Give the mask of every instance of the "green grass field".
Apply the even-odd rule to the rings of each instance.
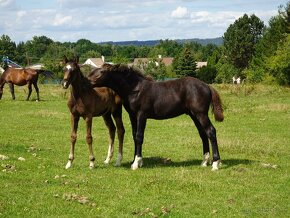
[[[80,121],[74,166],[66,171],[65,166],[68,158],[70,141],[70,116],[66,103],[69,92],[56,85],[39,85],[41,102],[35,102],[35,93],[33,89],[32,101],[26,102],[27,87],[16,87],[16,100],[12,101],[8,86],[5,87],[3,96],[0,102],[0,155],[4,155],[10,159],[0,160],[0,217],[206,217],[290,217],[290,89],[271,86],[240,86],[223,85],[215,86],[223,99],[225,110],[225,120],[221,123],[216,122],[211,118],[216,128],[221,156],[223,163],[219,171],[212,172],[211,167],[203,168],[199,166],[202,160],[202,145],[197,131],[190,118],[184,115],[173,119],[161,121],[148,120],[143,148],[144,166],[136,171],[129,169],[133,156],[133,143],[127,111],[123,110],[123,118],[126,131],[124,145],[124,159],[121,167],[114,167],[116,152],[113,161],[108,167],[102,163],[107,155],[108,133],[101,117],[95,118],[93,124],[94,151],[96,158],[96,169],[89,170],[88,150],[85,140],[85,129],[84,120]],[[19,157],[26,159],[21,161]]]

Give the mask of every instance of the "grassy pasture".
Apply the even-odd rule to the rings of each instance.
[[[78,139],[76,146],[76,157],[73,167],[68,170],[64,169],[69,154],[70,136],[70,117],[66,104],[69,92],[56,85],[39,85],[41,102],[35,102],[35,93],[33,89],[31,102],[24,101],[27,95],[27,87],[15,87],[16,100],[12,101],[8,86],[5,87],[3,96],[0,102],[0,155],[5,155],[10,159],[0,160],[0,217],[205,217],[290,217],[290,98],[290,89],[270,86],[242,86],[222,85],[216,86],[223,100],[225,108],[225,121],[219,124],[212,119],[217,131],[220,152],[223,164],[219,171],[213,173],[210,167],[204,168],[200,167],[202,156],[202,146],[197,131],[189,117],[185,116],[163,121],[148,120],[143,148],[144,166],[136,171],[129,170],[133,155],[133,143],[129,118],[124,109],[123,116],[126,131],[124,145],[124,159],[121,167],[114,167],[115,155],[114,160],[109,166],[103,164],[107,152],[108,136],[107,130],[101,118],[95,118],[93,124],[94,150],[96,158],[96,169],[89,170],[88,150],[85,141],[85,130],[84,121],[80,120]],[[21,156],[25,161],[18,160]]]

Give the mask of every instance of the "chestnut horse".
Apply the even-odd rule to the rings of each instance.
[[[7,68],[3,73],[0,79],[0,99],[2,98],[3,90],[5,83],[8,83],[10,88],[11,96],[12,94],[12,99],[15,100],[14,88],[14,84],[19,86],[23,86],[27,84],[28,84],[28,91],[29,89],[28,95],[26,100],[29,100],[32,90],[32,85],[33,85],[37,94],[37,101],[39,101],[39,90],[37,85],[38,77],[39,73],[43,73],[46,71],[42,70],[36,70],[28,68],[27,69],[23,68]]]
[[[91,133],[93,117],[102,116],[109,131],[110,140],[109,141],[108,155],[104,163],[108,164],[112,158],[113,154],[116,128],[111,116],[112,115],[115,121],[117,128],[119,144],[119,154],[116,162],[116,166],[120,166],[123,153],[123,143],[125,131],[122,120],[122,103],[121,99],[113,90],[104,87],[100,88],[93,88],[87,78],[82,73],[78,64],[78,59],[69,62],[65,56],[64,78],[62,82],[63,88],[67,89],[71,84],[71,95],[68,102],[68,107],[71,113],[71,144],[69,158],[65,168],[67,169],[71,167],[74,159],[74,150],[77,137],[77,131],[79,119],[81,116],[86,122],[86,126],[87,130],[86,139],[89,149],[89,158],[90,162],[89,167],[93,168],[95,159],[92,147],[92,137]]]
[[[135,147],[134,159],[131,168],[134,170],[142,166],[142,147],[147,119],[156,119],[158,120],[172,118],[184,114],[188,114],[195,124],[203,143],[203,157],[202,166],[206,166],[210,161],[209,139],[212,145],[213,159],[212,170],[217,170],[220,160],[216,135],[216,131],[208,116],[209,108],[211,104],[216,121],[223,121],[223,111],[221,101],[217,91],[205,83],[193,77],[188,77],[162,82],[157,82],[147,79],[139,70],[123,65],[113,65],[105,64],[102,68],[94,70],[88,77],[92,82],[93,86],[105,86],[110,88],[117,92],[123,100],[123,104],[129,115],[132,127],[133,136]]]

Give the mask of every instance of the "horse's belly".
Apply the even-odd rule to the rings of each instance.
[[[166,119],[176,117],[185,113],[185,110],[180,105],[180,107],[173,105],[168,105],[166,106],[154,107],[154,111],[148,115],[151,116],[148,118],[157,119]]]

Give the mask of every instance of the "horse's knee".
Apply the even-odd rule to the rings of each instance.
[[[88,135],[86,138],[87,145],[88,144],[92,144],[92,142],[93,140],[91,135]]]
[[[123,136],[125,133],[125,128],[123,126],[120,128],[118,128],[118,134]]]
[[[206,133],[207,135],[210,139],[215,138],[216,138],[216,128],[215,130],[214,126],[210,125],[212,126],[210,126],[206,129]]]
[[[72,134],[71,137],[71,142],[74,143],[75,143],[77,139],[77,135],[76,134]]]

